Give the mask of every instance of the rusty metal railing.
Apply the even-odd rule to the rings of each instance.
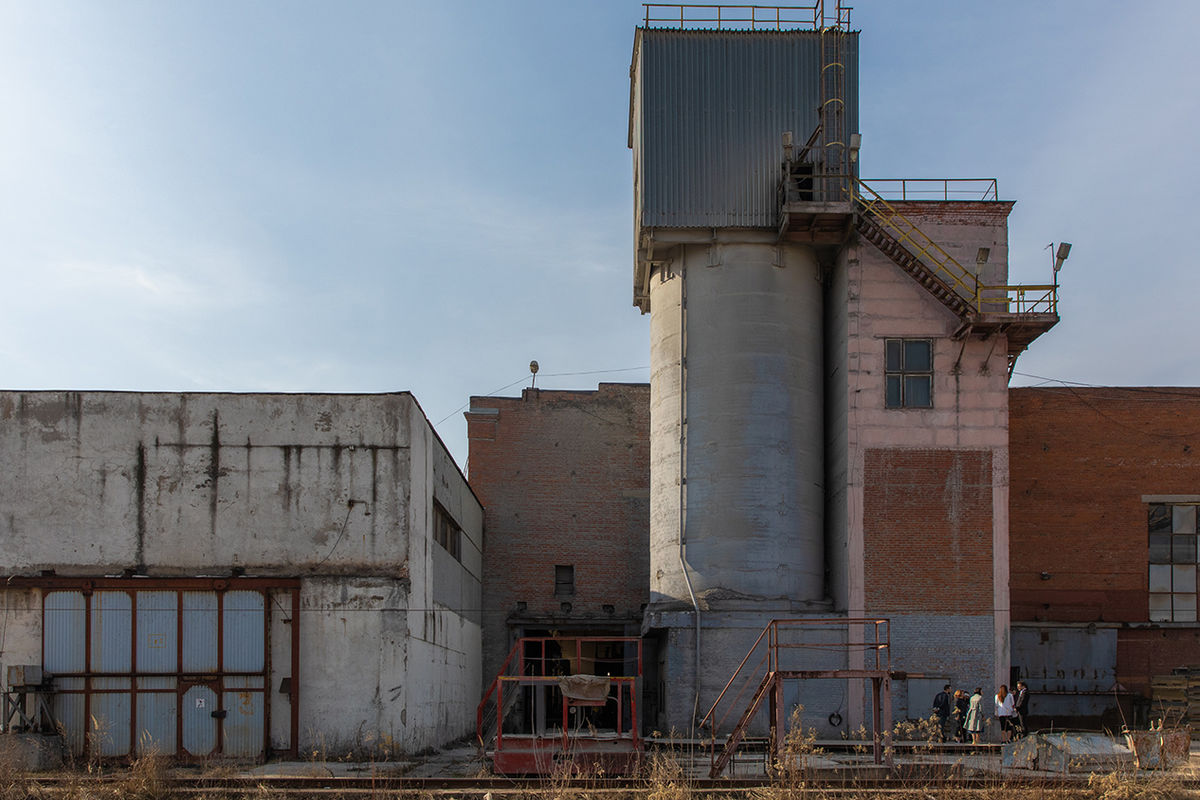
[[[644,27],[695,29],[781,30],[799,27],[849,29],[852,6],[844,5],[838,0],[830,3],[821,2],[803,6],[771,6],[749,5],[643,3],[645,10]]]

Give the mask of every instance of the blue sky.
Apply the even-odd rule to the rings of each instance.
[[[413,392],[461,464],[467,456],[462,408],[471,394],[517,393],[531,358],[540,361],[539,387],[592,389],[599,380],[648,381],[648,320],[632,307],[632,163],[626,145],[629,58],[642,5],[628,2],[173,2],[0,0],[0,385],[15,389],[66,389]],[[1048,242],[1068,239],[1075,247],[1062,275],[1061,323],[1019,360],[1014,384],[1039,383],[1037,376],[1093,384],[1200,385],[1193,307],[1200,292],[1188,197],[1200,182],[1198,4],[1183,2],[907,2],[859,0],[852,20],[861,31],[862,176],[998,177],[1001,197],[1019,201],[1010,221],[1011,280],[1037,284],[1049,278]]]

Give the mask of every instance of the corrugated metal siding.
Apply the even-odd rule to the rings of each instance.
[[[184,591],[147,589],[126,591],[97,590],[87,597],[80,591],[50,591],[44,601],[44,666],[55,678],[54,708],[73,753],[83,754],[88,735],[92,755],[119,756],[150,751],[177,755],[177,735],[181,736],[186,754],[203,758],[219,750],[237,757],[262,757],[266,724],[266,679],[264,675],[226,675],[230,672],[264,672],[266,665],[266,601],[262,591]],[[74,676],[89,671],[93,673],[125,673],[87,678]],[[180,674],[142,678],[144,672]],[[221,709],[227,713],[221,723],[212,715]]]
[[[641,163],[641,225],[649,227],[776,227],[777,223],[777,186],[782,158],[781,133],[792,130],[797,144],[803,144],[818,122],[820,50],[818,34],[811,31],[763,32],[642,30],[633,97],[641,107],[633,112],[635,158]],[[846,35],[846,132],[858,131],[858,38],[856,33]]]
[[[129,593],[114,591],[97,591],[92,595],[91,644],[91,658],[90,667],[92,672],[128,673],[132,670],[132,602]]]
[[[139,690],[136,697],[137,719],[136,731],[137,737],[135,744],[137,753],[156,753],[162,755],[174,755],[176,751],[177,707],[178,703],[177,680],[171,677],[138,678],[137,685]]]
[[[130,678],[92,678],[90,701],[92,748],[99,755],[109,757],[129,755],[131,744],[131,707]]]
[[[138,672],[176,672],[178,646],[177,630],[178,622],[178,593],[173,591],[141,591],[136,594],[137,625],[136,659]]]
[[[223,609],[223,670],[233,672],[247,672],[263,670],[265,649],[264,643],[265,629],[264,598],[261,593],[249,591],[231,591],[225,594]]]
[[[262,752],[264,737],[264,679],[260,677],[245,677],[229,676],[224,683],[226,691],[222,699],[226,715],[223,724],[223,735],[222,750],[224,755],[236,757],[250,757]]]
[[[77,673],[86,671],[86,602],[82,593],[77,591],[55,591],[47,594],[44,601],[43,664],[45,671],[53,675],[61,673]]]
[[[218,668],[218,632],[217,595],[211,592],[182,592],[182,659],[181,670],[189,672],[216,672]]]

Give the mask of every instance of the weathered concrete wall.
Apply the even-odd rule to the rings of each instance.
[[[762,242],[754,232],[739,232],[707,245],[679,245],[669,267],[659,268],[651,281],[652,426],[656,437],[667,436],[676,441],[652,443],[651,589],[654,603],[678,604],[691,602],[679,558],[678,506],[685,508],[686,560],[694,591],[818,603],[824,600],[824,511],[822,339],[821,286],[814,251],[797,245],[779,246],[770,235]],[[677,453],[681,421],[686,462],[682,497],[677,466],[664,461]],[[680,291],[686,293],[685,331],[678,330]]]
[[[642,608],[649,598],[649,386],[602,383],[596,391],[525,390],[519,398],[472,397],[468,415],[471,484],[485,504],[487,545],[484,563],[484,684],[491,683],[511,648],[511,638],[527,628],[610,635],[638,635]],[[574,566],[574,589],[572,594],[556,594],[555,565]]]
[[[162,577],[232,573],[302,578],[300,617],[293,621],[288,593],[274,593],[270,614],[271,747],[324,753],[418,751],[471,733],[480,677],[480,579],[483,509],[410,395],[278,395],[9,392],[0,394],[0,568],[5,574],[109,575],[126,572]],[[41,597],[37,590],[2,591],[7,617],[0,663],[41,663]],[[300,730],[297,742],[291,742],[289,698],[276,688],[290,673],[291,636],[297,628],[300,636]],[[433,537],[434,499],[462,529],[461,561],[453,558]]]
[[[109,574],[131,569],[163,575],[241,567],[262,575],[311,571],[394,575],[406,562],[411,397],[404,395],[282,395],[8,392],[0,394],[0,524],[0,571],[27,572],[53,568],[60,574]]]

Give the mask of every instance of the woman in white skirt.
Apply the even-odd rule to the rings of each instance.
[[[984,719],[982,705],[982,687],[977,687],[970,698],[966,718],[965,729],[971,736],[972,744],[980,744],[980,737],[983,730]]]

